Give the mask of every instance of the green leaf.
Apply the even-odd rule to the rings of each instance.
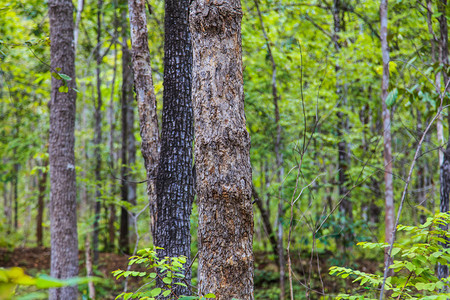
[[[58,73],[59,76],[66,81],[71,81],[72,79],[71,77],[67,75],[62,73]]]
[[[171,293],[171,290],[167,290],[163,292],[163,296],[166,297]]]
[[[204,296],[206,298],[216,298],[216,297],[213,293],[209,293]]]
[[[157,296],[161,293],[162,289],[160,288],[155,288],[150,292],[152,293],[150,293],[152,297],[156,297]]]
[[[69,90],[68,86],[66,85],[59,87],[58,91],[61,93],[67,93]]]
[[[395,103],[397,99],[398,95],[398,89],[396,88],[394,88],[388,95],[386,99],[386,105],[388,108],[393,106]]]
[[[165,277],[164,279],[163,277],[163,282],[166,284],[171,284],[172,282],[172,278]]]

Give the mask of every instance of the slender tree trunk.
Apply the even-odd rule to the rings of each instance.
[[[252,187],[251,169],[249,153],[250,139],[245,126],[241,32],[242,8],[239,0],[212,1],[194,0],[191,5],[190,18],[190,26],[193,44],[193,83],[192,87],[196,136],[195,151],[196,179],[199,213],[198,243],[199,247],[199,295],[214,293],[218,299],[254,299],[253,290],[253,253],[252,249],[253,227],[253,216],[251,200]]]
[[[43,170],[39,170],[38,191],[38,209],[36,223],[36,230],[37,244],[39,247],[43,246],[43,232],[42,228],[44,208],[44,202],[47,182],[48,166],[48,160],[46,157],[42,166]]]
[[[447,142],[446,148],[443,154],[443,162],[440,168],[440,212],[449,212],[450,182],[450,137]],[[448,29],[446,13],[447,4],[447,0],[440,0],[438,3],[439,12],[442,14],[439,18],[440,30],[440,53],[439,58],[441,66],[448,66],[449,62],[448,55]],[[438,265],[437,273],[439,278],[447,278],[449,274],[448,266],[439,264]],[[444,88],[446,87],[449,79],[447,72],[443,71],[442,74],[444,81]],[[450,114],[448,114],[447,119],[449,127],[448,128],[450,133]],[[444,97],[445,101],[444,105],[448,105],[449,103],[448,97]],[[448,230],[448,226],[443,226],[442,229]]]
[[[274,256],[277,258],[279,254],[278,245],[276,238],[275,233],[272,228],[272,226],[270,222],[270,216],[267,210],[264,208],[263,203],[256,190],[254,186],[252,184],[252,196],[257,206],[260,211],[264,229],[269,239],[270,243],[271,244]],[[275,263],[279,264],[280,260],[278,258]]]
[[[165,0],[165,38],[163,111],[161,139],[161,151],[156,183],[158,217],[156,221],[154,241],[156,246],[164,248],[158,251],[159,257],[183,255],[187,257],[186,266],[190,265],[190,244],[191,240],[190,227],[190,218],[194,193],[194,184],[192,154],[192,147],[194,135],[193,128],[193,113],[191,96],[192,50],[189,28],[189,2],[184,0]],[[191,295],[191,287],[175,286],[173,292],[177,295]],[[186,270],[184,275],[187,282],[191,282],[191,270]],[[164,286],[163,281],[158,281],[158,286]]]
[[[108,124],[110,129],[109,132],[108,140],[110,156],[110,167],[112,172],[116,173],[116,167],[115,162],[117,161],[118,157],[115,147],[115,131],[116,133],[115,106],[114,100],[115,92],[115,87],[117,71],[117,42],[114,45],[114,60],[113,75],[111,85],[111,91],[109,104],[108,109]],[[110,202],[108,212],[109,210],[108,225],[108,251],[115,251],[115,245],[116,231],[115,227],[116,215],[116,205]],[[117,0],[113,0],[113,4],[114,9],[114,13],[115,37],[118,33],[119,21],[117,14],[117,9],[118,5]],[[110,190],[111,199],[115,199],[116,191],[116,180],[114,177],[113,173],[111,173],[111,177]]]
[[[382,52],[383,67],[382,86],[382,111],[383,127],[384,149],[384,165],[385,171],[384,175],[385,181],[385,243],[391,243],[393,237],[394,221],[394,210],[393,187],[392,164],[391,135],[391,120],[390,111],[385,103],[388,95],[389,81],[389,51],[387,38],[388,12],[388,0],[381,0],[380,9],[380,24],[381,22],[380,32]],[[385,260],[388,259],[388,254],[386,251],[385,256]],[[390,250],[386,248],[387,251]]]
[[[100,68],[102,59],[100,51],[101,45],[102,17],[102,12],[103,0],[98,0],[97,7],[97,43],[95,55],[96,57],[96,81],[97,101],[94,114],[95,122],[94,152],[95,160],[95,180],[96,184],[95,197],[94,213],[93,236],[93,262],[94,266],[98,266],[99,252],[99,224],[101,209],[101,187],[102,183],[101,170],[102,165],[101,148],[100,150],[102,139],[102,108],[103,104],[101,88],[101,72]]]
[[[73,43],[74,36],[73,31],[73,6],[71,0],[49,0],[50,37],[51,41],[51,68],[72,78],[68,82],[52,77],[52,86],[50,108],[49,154],[51,193],[50,201],[51,239],[51,276],[57,278],[70,278],[78,275],[78,244],[76,206],[76,182],[74,149],[75,139],[74,133],[75,117],[76,93],[73,89],[75,82],[75,59]],[[53,300],[66,299],[64,300],[77,299],[77,286],[72,286],[50,290],[49,299]],[[58,90],[65,84],[69,87],[67,92]]]
[[[274,113],[276,129],[276,133],[274,141],[274,148],[276,161],[278,192],[278,196],[277,227],[277,247],[278,253],[277,257],[280,274],[280,300],[285,299],[285,260],[283,242],[283,226],[282,222],[284,214],[282,191],[282,182],[284,174],[283,161],[283,157],[281,149],[282,145],[282,128],[280,122],[280,114],[279,107],[280,97],[277,85],[277,66],[272,53],[270,41],[266,32],[261,12],[259,8],[258,0],[254,0],[255,4],[265,40],[269,57],[271,61],[272,69],[272,96],[274,107]]]
[[[145,4],[145,0],[128,0],[130,20],[132,48],[132,65],[134,76],[134,84],[138,106],[141,140],[142,138],[141,149],[147,173],[147,192],[149,196],[149,203],[151,219],[150,229],[152,234],[155,238],[155,223],[157,218],[156,201],[156,193],[155,182],[160,149],[159,132],[156,105],[156,99],[153,86],[152,77],[152,72],[150,62],[150,54],[148,46],[148,37]]]
[[[121,174],[121,195],[122,201],[129,202],[129,177],[128,175],[130,171],[129,166],[128,144],[129,140],[130,128],[128,113],[128,107],[133,100],[133,73],[131,69],[131,53],[127,46],[128,36],[128,32],[126,22],[126,8],[122,8],[121,16],[122,24],[122,85],[121,106],[122,116],[121,114],[122,132],[122,144],[121,155],[122,159]],[[120,225],[119,250],[125,253],[129,253],[129,218],[127,209],[122,205],[121,212]]]
[[[75,23],[74,32],[74,48],[75,54],[76,56],[78,42],[79,34],[79,30],[81,19],[81,15],[83,11],[84,7],[84,0],[78,0],[77,3],[77,10]]]
[[[13,203],[14,201],[14,228],[17,233],[18,227],[18,178],[19,168],[19,164],[15,163],[13,166],[13,178],[12,182],[13,186],[14,196]]]
[[[348,172],[350,160],[348,153],[348,146],[345,137],[348,127],[347,117],[342,111],[346,105],[346,92],[342,84],[341,73],[341,67],[339,63],[339,55],[342,46],[339,40],[341,32],[344,31],[341,6],[342,5],[341,0],[334,0],[333,5],[333,10],[334,30],[333,39],[336,56],[335,70],[336,74],[336,93],[338,97],[337,111],[338,122],[337,126],[338,150],[338,186],[339,200],[342,199],[339,209],[340,213],[348,219],[341,225],[344,229],[344,238],[341,242],[343,247],[343,251],[345,251],[346,247],[351,244],[351,236],[349,231],[345,229],[353,220],[352,209],[352,203],[348,194]]]

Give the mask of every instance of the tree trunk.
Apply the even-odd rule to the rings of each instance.
[[[352,209],[352,203],[349,197],[348,182],[348,172],[350,160],[348,153],[348,146],[345,137],[348,130],[348,122],[347,117],[342,110],[347,105],[346,92],[342,84],[341,73],[341,67],[339,63],[339,54],[342,46],[339,40],[340,38],[340,34],[344,29],[342,17],[341,0],[334,0],[333,5],[333,10],[334,30],[333,39],[336,55],[335,69],[336,75],[336,93],[338,97],[337,110],[338,123],[336,129],[337,129],[338,147],[338,187],[339,199],[341,202],[339,209],[340,213],[347,218],[345,222],[340,225],[344,228],[344,238],[340,240],[344,252],[347,246],[351,245],[351,239],[352,239],[350,231],[345,229],[353,220]]]
[[[101,72],[100,67],[102,58],[100,53],[101,43],[101,37],[102,23],[101,23],[103,0],[98,0],[97,7],[97,44],[95,53],[96,59],[96,80],[97,102],[95,105],[95,110],[94,114],[95,124],[94,149],[95,163],[95,171],[94,169],[96,187],[95,194],[94,216],[93,233],[93,265],[97,267],[99,256],[99,224],[101,208],[101,190],[102,180],[101,175],[102,159],[101,155],[102,129],[102,107],[103,103],[101,89]]]
[[[382,86],[382,111],[383,127],[384,149],[384,167],[385,171],[384,175],[385,181],[385,243],[391,243],[393,238],[394,222],[394,210],[393,187],[392,162],[391,137],[391,120],[390,111],[385,103],[388,95],[389,81],[389,53],[387,37],[388,14],[387,16],[388,8],[388,0],[381,0],[380,7],[380,32],[382,52],[383,67]],[[388,258],[388,248],[386,248],[385,257],[386,261]]]
[[[195,147],[196,182],[199,212],[198,242],[199,250],[199,295],[214,293],[218,299],[254,299],[253,290],[253,253],[252,249],[253,227],[253,216],[251,200],[252,187],[251,169],[249,153],[250,139],[245,125],[241,33],[242,8],[239,0],[212,1],[194,0],[191,5],[190,18],[190,26],[193,44],[193,83],[192,87],[196,136]]]
[[[133,100],[133,74],[131,68],[131,54],[127,46],[128,36],[128,32],[126,24],[126,8],[122,8],[121,16],[122,24],[122,89],[121,102],[122,144],[121,155],[122,159],[121,174],[121,195],[122,201],[129,202],[129,188],[128,175],[130,171],[129,166],[128,144],[130,131],[129,128],[130,127],[128,113],[128,107]],[[129,253],[129,217],[126,207],[122,206],[121,209],[120,225],[119,250],[125,253]]]
[[[51,192],[50,202],[51,236],[51,276],[57,278],[70,278],[78,275],[78,244],[76,206],[76,181],[74,148],[75,138],[74,134],[75,120],[76,93],[73,89],[75,82],[75,58],[73,44],[73,27],[73,6],[71,0],[48,0],[49,9],[51,52],[51,70],[69,76],[73,80],[65,81],[52,77],[52,84],[50,110],[49,156]],[[50,290],[49,299],[77,299],[77,286],[71,286],[62,288]],[[64,85],[68,86],[68,91],[64,92],[64,87],[59,90]]]
[[[193,129],[193,113],[191,96],[192,50],[189,28],[189,2],[184,0],[165,0],[165,38],[163,111],[161,141],[161,151],[156,182],[158,219],[156,219],[154,241],[155,246],[165,248],[158,251],[159,257],[183,255],[187,257],[186,266],[190,265],[190,218],[194,193],[194,183],[192,157],[192,146],[194,134]],[[191,295],[191,287],[175,286],[173,292],[177,295]],[[185,271],[185,281],[191,282],[191,270]],[[157,286],[164,287],[164,283],[159,281]]]
[[[44,208],[44,203],[46,188],[48,169],[48,159],[44,157],[44,162],[42,166],[43,170],[39,170],[38,191],[38,209],[36,223],[36,230],[37,244],[39,247],[43,246],[43,232],[42,228]]]
[[[440,168],[440,212],[449,212],[450,183],[450,138],[448,138],[446,148],[443,154],[443,162]],[[439,18],[440,30],[440,53],[439,58],[441,66],[447,67],[449,63],[448,54],[448,30],[446,12],[447,4],[447,0],[440,0],[438,3],[439,12],[442,14]],[[444,265],[438,264],[438,268],[437,273],[439,278],[447,278],[449,275],[448,265]],[[449,78],[447,72],[443,71],[442,73],[444,81],[444,90],[447,85]],[[448,129],[450,133],[450,113],[447,120],[449,125]],[[449,103],[448,97],[445,97],[446,101],[443,105],[448,105]],[[447,230],[449,226],[444,226],[443,229]]]
[[[256,190],[254,186],[252,184],[252,196],[257,206],[260,211],[264,229],[269,239],[273,251],[274,257],[278,258],[279,253],[278,246],[276,238],[275,233],[272,228],[270,221],[270,216],[268,211],[264,208],[263,203]],[[277,259],[276,259],[276,263],[279,264],[281,260]]]
[[[141,151],[143,156],[147,174],[147,192],[149,196],[149,202],[151,221],[150,229],[152,234],[155,238],[155,224],[157,216],[156,203],[156,194],[155,181],[159,156],[159,149],[160,145],[155,93],[153,88],[152,73],[150,61],[150,54],[148,46],[148,37],[145,4],[145,0],[128,0],[130,20],[132,48],[132,65],[134,76],[134,84],[138,106],[141,140],[142,138]]]

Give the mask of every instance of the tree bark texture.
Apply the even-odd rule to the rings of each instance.
[[[440,167],[440,212],[449,212],[450,182],[450,138],[448,138],[446,148],[443,154],[443,161]],[[449,63],[448,54],[448,29],[446,13],[447,4],[447,0],[440,0],[438,3],[438,8],[441,15],[439,18],[440,32],[440,37],[439,46],[440,51],[439,58],[441,66],[444,66],[444,70],[448,67]],[[437,273],[439,278],[447,278],[449,275],[448,265],[444,265],[438,264]],[[449,77],[446,71],[442,72],[444,83],[444,88],[446,87]],[[448,105],[449,103],[448,97],[444,97],[445,101],[444,105]],[[450,114],[448,114],[448,123],[450,126]],[[443,229],[447,230],[448,226],[443,227]],[[450,127],[448,129],[450,133]]]
[[[69,88],[68,92],[60,92],[59,88],[64,85],[63,80],[52,77],[52,84],[50,108],[49,162],[50,168],[51,195],[50,199],[51,239],[51,276],[57,278],[70,278],[78,275],[78,244],[76,206],[76,181],[74,148],[75,138],[74,134],[76,105],[76,93],[73,89],[75,82],[75,55],[73,41],[74,36],[73,11],[72,0],[48,0],[49,9],[51,52],[51,70],[70,76],[72,80],[65,82]],[[50,290],[49,299],[53,300],[62,299],[66,300],[77,299],[77,286],[72,286]]]
[[[190,265],[190,218],[194,193],[194,183],[192,157],[192,147],[194,135],[193,128],[193,113],[191,95],[192,58],[192,48],[189,27],[189,2],[184,0],[165,0],[165,27],[164,86],[161,143],[161,151],[156,181],[157,201],[157,216],[155,229],[154,244],[165,249],[158,251],[159,257],[183,255],[187,257],[186,266]],[[175,285],[174,291],[175,295],[191,295],[191,287],[186,287]],[[189,269],[184,273],[186,282],[191,282],[191,273]],[[165,286],[160,280],[158,286]]]
[[[148,45],[148,39],[147,24],[145,8],[145,0],[128,0],[131,33],[132,49],[132,67],[134,75],[134,84],[138,106],[141,140],[142,138],[141,151],[143,156],[147,174],[147,190],[149,197],[149,202],[151,219],[151,223],[150,227],[153,237],[155,236],[155,224],[157,216],[156,203],[156,189],[155,185],[160,148],[159,133],[156,104],[156,99],[153,86],[150,56]]]
[[[42,168],[44,169],[39,171],[38,188],[38,210],[36,222],[36,229],[37,245],[41,247],[43,244],[43,228],[42,228],[44,209],[44,202],[47,183],[48,169],[48,159],[44,157],[44,162]]]
[[[190,25],[193,47],[193,79],[192,87],[195,124],[195,139],[196,189],[198,195],[199,219],[198,237],[199,253],[199,295],[214,293],[218,299],[253,299],[253,254],[252,249],[253,227],[253,216],[251,200],[252,187],[251,169],[249,153],[250,145],[250,138],[245,126],[241,32],[242,11],[240,0],[193,0],[190,12]]]
[[[382,52],[383,69],[382,80],[382,111],[383,127],[384,149],[384,165],[385,173],[384,171],[385,185],[385,243],[391,243],[393,237],[394,223],[394,209],[393,186],[392,163],[391,134],[391,120],[390,111],[385,103],[388,95],[389,81],[389,51],[387,37],[388,13],[388,0],[381,0],[380,7],[380,32]],[[388,258],[387,251],[384,257]]]

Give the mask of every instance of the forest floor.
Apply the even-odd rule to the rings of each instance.
[[[329,275],[328,270],[333,264],[329,258],[333,255],[330,253],[319,255],[319,259],[315,258],[311,261],[310,257],[292,257],[292,264],[296,276],[293,278],[293,282],[296,287],[294,291],[304,293],[306,289],[317,295],[311,297],[313,299],[319,299],[315,297],[322,292],[329,294],[334,294],[346,290],[351,290],[358,286],[352,284],[350,280],[345,281]],[[33,275],[44,273],[48,274],[50,266],[50,248],[40,247],[35,248],[17,248],[10,250],[4,248],[0,248],[0,267],[20,267],[25,269],[28,274]],[[269,257],[268,253],[262,252],[255,252],[255,299],[277,299],[279,275],[277,266]],[[115,282],[111,272],[118,269],[126,269],[129,256],[112,253],[100,253],[99,266],[95,275],[108,279],[101,293],[103,295],[101,299],[114,299],[114,295],[121,293],[123,279]],[[380,263],[372,260],[358,259],[355,266],[349,266],[365,272],[374,273],[380,269]],[[84,252],[80,251],[80,273],[85,275],[85,261]],[[132,279],[129,284],[131,290],[139,285],[138,281]],[[289,285],[288,280],[285,284]]]

